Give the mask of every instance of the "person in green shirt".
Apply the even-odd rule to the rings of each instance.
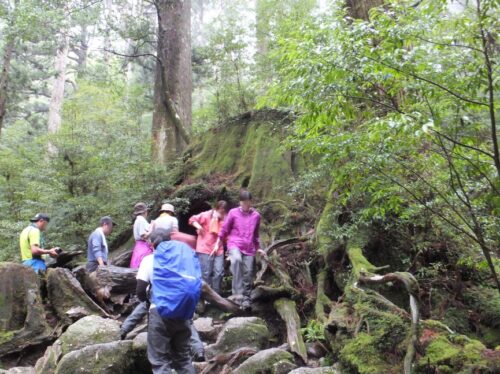
[[[25,265],[33,268],[37,272],[46,270],[46,265],[42,255],[49,255],[54,258],[58,256],[57,248],[52,248],[48,250],[45,249],[45,236],[44,232],[51,218],[47,214],[39,213],[29,221],[32,223],[22,231],[20,235],[20,247],[22,262]]]

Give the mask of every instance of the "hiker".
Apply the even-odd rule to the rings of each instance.
[[[42,257],[42,255],[49,255],[55,259],[58,255],[59,248],[52,248],[48,250],[45,250],[45,236],[44,232],[47,226],[50,221],[50,217],[46,214],[42,213],[38,213],[29,221],[32,223],[23,230],[20,235],[20,248],[22,261],[23,265],[33,268],[35,272],[41,271],[45,271],[47,267],[45,261]]]
[[[131,332],[143,319],[147,315],[149,307],[149,301],[143,301],[138,304],[130,315],[125,320],[122,324],[120,332],[121,334],[121,339],[124,340],[129,332]],[[205,361],[203,341],[202,343],[198,333],[191,322],[191,335],[190,342],[191,352],[193,356],[193,360],[198,362]],[[160,229],[156,229],[150,236],[151,245],[153,250],[166,238],[168,238],[168,231]],[[150,256],[149,254],[142,259]]]
[[[175,232],[179,231],[178,221],[174,214],[175,209],[173,205],[166,203],[161,206],[160,213],[159,217],[155,219],[152,223],[152,230],[158,229],[162,229],[166,230],[170,232]]]
[[[239,194],[240,206],[230,210],[225,220],[217,240],[213,249],[216,250],[219,246],[221,241],[227,240],[228,256],[231,264],[230,268],[232,275],[232,300],[240,304],[243,310],[247,310],[251,309],[251,296],[256,253],[266,257],[266,253],[260,249],[259,235],[260,221],[260,215],[252,206],[252,196],[250,192],[243,190]]]
[[[147,220],[148,210],[146,203],[138,202],[134,207],[133,216],[134,218],[133,233],[135,241],[135,245],[133,251],[130,264],[130,268],[135,269],[139,268],[140,263],[145,256],[152,253],[152,249],[150,245],[146,240],[150,232],[150,225]]]
[[[87,244],[87,260],[86,271],[91,272],[97,270],[98,266],[102,266],[107,265],[108,255],[108,245],[106,240],[106,236],[110,235],[113,229],[114,223],[110,216],[105,216],[100,219],[100,226],[90,234]]]
[[[178,219],[174,216],[175,212],[175,209],[173,205],[167,203],[162,205],[160,211],[160,215],[157,219],[152,222],[152,230],[157,229],[165,229],[171,231],[171,239],[174,240],[183,242],[187,244],[195,251],[196,245],[196,237],[185,233],[179,232],[179,228]]]
[[[209,285],[219,294],[221,293],[221,282],[224,270],[224,250],[222,242],[215,248],[219,233],[222,227],[223,222],[227,212],[228,203],[223,200],[217,202],[214,208],[193,216],[189,219],[189,223],[197,229],[197,234],[196,251],[200,262],[203,280]]]
[[[148,358],[155,374],[171,373],[173,368],[179,373],[195,374],[190,353],[190,342],[192,331],[192,318],[201,293],[201,269],[196,255],[186,243],[170,240],[170,231],[157,229],[151,233],[151,240],[156,248],[154,254],[144,257],[137,274],[137,296],[141,302],[148,302],[147,289],[151,283],[151,304],[149,310],[149,318],[147,338],[147,346]]]

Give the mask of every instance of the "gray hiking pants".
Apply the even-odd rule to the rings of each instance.
[[[240,249],[232,248],[228,250],[230,262],[231,262],[230,269],[233,276],[232,281],[232,295],[243,295],[243,302],[249,304],[251,295],[255,264],[255,256],[249,256],[241,253]]]
[[[172,370],[175,369],[177,374],[196,374],[193,364],[190,353],[191,322],[189,320],[169,319],[162,318],[154,307],[149,313],[149,319],[147,339],[147,349],[148,359],[152,366],[153,374],[173,374]]]
[[[198,253],[198,258],[200,263],[202,274],[202,278],[213,290],[219,294],[221,293],[221,283],[224,271],[224,255],[216,256],[211,256],[208,254]]]
[[[121,327],[121,335],[125,335],[132,331],[143,319],[147,315],[148,311],[148,306],[146,302],[140,302],[133,311],[126,319],[123,323]]]
[[[148,306],[146,302],[140,302],[136,307],[123,323],[121,327],[121,334],[124,335],[128,334],[131,331],[141,322],[148,312]],[[191,319],[190,324],[191,333],[190,342],[190,350],[193,355],[198,354],[204,355],[204,347],[203,343],[200,338],[198,333],[195,328]]]

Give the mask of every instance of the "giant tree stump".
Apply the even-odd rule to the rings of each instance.
[[[40,292],[40,280],[38,276],[31,268],[15,263],[0,263],[0,357],[10,353],[19,352],[30,346],[37,345],[48,341],[52,339],[52,330],[48,325],[45,318],[45,311],[42,302]]]

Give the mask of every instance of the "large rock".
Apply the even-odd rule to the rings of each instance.
[[[203,317],[194,320],[193,323],[195,328],[203,341],[214,342],[217,338],[218,333],[220,332],[220,328],[217,328],[213,323],[213,319],[210,317]]]
[[[35,374],[35,369],[32,367],[15,367],[8,370],[0,370],[0,374]]]
[[[303,367],[291,371],[289,374],[341,374],[341,373],[333,368],[329,367],[325,367],[311,368]]]
[[[132,352],[135,362],[136,373],[151,373],[151,366],[148,360],[147,355],[147,331],[139,334],[133,339]]]
[[[55,374],[131,374],[135,373],[134,355],[131,354],[133,341],[115,341],[110,343],[98,344],[88,346],[71,352],[63,356],[56,369]]]
[[[216,343],[208,346],[206,349],[206,355],[208,359],[220,353],[229,353],[243,347],[252,348],[258,350],[265,348],[267,345],[269,337],[269,331],[263,319],[256,317],[236,317],[227,321],[217,339]]]
[[[19,264],[5,262],[7,263],[0,263],[0,357],[13,352],[19,352],[28,347],[46,342],[52,338],[52,330],[46,322],[45,313],[40,293],[40,280],[37,274],[30,268]]]
[[[233,371],[233,374],[262,374],[270,372],[274,374],[286,362],[293,364],[294,358],[292,354],[279,348],[273,348],[264,350],[257,353],[245,361]],[[280,365],[274,365],[280,363]]]
[[[107,319],[92,315],[85,317],[68,327],[68,329],[61,336],[58,340],[61,346],[61,351],[64,356],[69,352],[91,345],[111,342],[120,340],[120,326],[119,322],[111,319]]]
[[[86,294],[81,285],[71,272],[67,269],[61,268],[47,269],[47,291],[49,300],[61,323],[65,325],[69,325],[79,318],[90,315],[94,315],[107,316],[106,312],[99,306]]]
[[[37,374],[49,374],[54,373],[61,359],[70,352],[80,349],[84,347],[102,343],[106,343],[116,341],[120,339],[120,329],[119,324],[116,320],[106,319],[93,315],[82,318],[72,325],[50,346],[46,350],[44,356],[37,361],[35,368]]]

